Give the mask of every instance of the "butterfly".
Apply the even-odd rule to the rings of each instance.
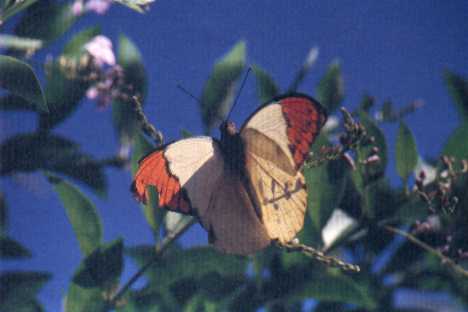
[[[203,227],[208,233],[209,242],[222,252],[233,254],[248,255],[267,247],[272,241],[287,243],[294,239],[303,226],[307,203],[307,194],[305,181],[301,169],[309,153],[310,148],[328,117],[323,107],[314,99],[299,92],[278,97],[263,105],[252,114],[238,132],[234,123],[230,121],[223,122],[220,127],[220,139],[204,136],[193,137],[173,142],[159,148],[141,160],[132,185],[132,191],[139,201],[146,202],[149,195],[147,187],[151,185],[155,187],[159,196],[159,206],[179,213],[196,216]]]

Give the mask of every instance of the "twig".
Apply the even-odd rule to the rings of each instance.
[[[141,127],[144,133],[152,138],[155,142],[157,146],[158,146],[162,145],[163,141],[163,136],[161,132],[157,130],[156,129],[148,120],[143,111],[141,102],[137,96],[133,96],[134,104],[135,102],[134,109],[138,120],[141,124]]]
[[[285,249],[289,252],[300,252],[314,259],[327,265],[328,266],[337,267],[343,270],[348,271],[359,272],[361,268],[357,265],[351,264],[337,258],[330,256],[325,255],[323,252],[316,249],[310,246],[298,243],[291,242],[289,243],[284,243],[278,244],[279,247]]]
[[[162,256],[165,251],[171,244],[175,240],[179,237],[192,225],[197,222],[195,218],[190,218],[187,222],[180,226],[176,231],[170,232],[163,239],[156,247],[155,255],[145,264],[141,267],[139,271],[135,273],[119,291],[109,301],[109,306],[113,308],[116,304],[135,282]]]
[[[407,232],[401,230],[385,224],[384,228],[388,231],[394,234],[397,234],[406,238],[406,239],[430,253],[436,256],[440,259],[442,263],[448,266],[455,272],[467,278],[468,278],[468,271],[459,265],[454,261],[448,257],[444,255],[440,251],[435,249],[427,244],[423,242],[411,234]]]

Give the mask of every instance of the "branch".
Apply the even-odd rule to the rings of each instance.
[[[171,244],[174,241],[184,233],[191,226],[196,223],[196,219],[192,217],[189,219],[175,231],[169,232],[168,233],[161,242],[157,244],[154,256],[145,264],[141,267],[139,271],[135,273],[119,291],[109,301],[109,307],[115,307],[118,302],[122,297],[139,278],[162,256],[165,251]]]
[[[291,242],[289,243],[282,243],[278,244],[279,247],[285,249],[289,252],[300,252],[306,255],[311,258],[323,263],[328,266],[337,267],[345,271],[359,272],[361,268],[357,265],[351,264],[337,258],[330,256],[325,255],[323,252],[312,247],[299,243]]]
[[[454,261],[448,257],[444,255],[440,251],[435,249],[429,245],[423,242],[411,234],[391,226],[385,225],[384,228],[388,231],[394,234],[397,234],[406,238],[406,239],[430,253],[434,255],[440,259],[442,263],[450,267],[454,272],[459,274],[467,278],[468,278],[468,271],[463,268]]]
[[[142,108],[142,104],[137,96],[133,96],[133,99],[135,104],[134,109],[137,116],[138,121],[141,123],[141,127],[144,133],[152,138],[155,142],[157,146],[158,146],[162,145],[163,141],[163,136],[161,132],[157,130],[156,129],[148,120],[144,113]]]

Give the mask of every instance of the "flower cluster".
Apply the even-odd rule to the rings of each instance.
[[[305,166],[315,167],[331,160],[342,159],[350,166],[352,170],[356,170],[356,164],[350,152],[357,149],[359,147],[368,146],[372,146],[369,153],[365,157],[365,158],[359,161],[360,164],[365,165],[371,165],[380,162],[380,158],[378,154],[379,150],[378,147],[374,146],[375,140],[374,136],[369,136],[365,128],[361,123],[357,122],[345,108],[341,108],[344,120],[344,126],[345,132],[340,135],[338,139],[340,143],[332,146],[322,146],[317,154],[311,152]]]
[[[433,235],[440,238],[435,240],[435,245],[438,251],[444,255],[449,256],[457,260],[468,259],[468,251],[464,250],[459,245],[455,238],[457,231],[456,219],[450,222],[450,218],[455,219],[455,210],[459,200],[455,194],[456,184],[460,177],[468,173],[468,160],[463,159],[459,161],[452,157],[444,156],[441,159],[442,168],[437,173],[433,181],[426,183],[427,175],[425,171],[421,170],[416,177],[415,182],[414,191],[422,201],[426,203],[430,214],[424,221],[416,220],[412,232],[415,235]]]
[[[114,100],[129,101],[133,92],[133,87],[125,82],[124,72],[121,66],[117,64],[111,41],[107,37],[100,35],[95,37],[84,46],[85,52],[78,60],[64,56],[59,57],[59,64],[62,71],[69,79],[77,79],[89,82],[90,86],[86,93],[87,98],[91,100],[95,100],[100,108],[105,108]]]
[[[106,13],[110,6],[112,1],[110,0],[75,0],[75,1],[72,6],[72,12],[75,16],[79,16],[85,13],[90,12],[94,12],[101,15],[105,13]]]

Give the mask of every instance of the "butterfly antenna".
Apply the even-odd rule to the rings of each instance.
[[[238,92],[234,102],[226,118],[226,120],[228,120],[240,96],[242,90],[245,84],[249,74],[251,70],[251,67],[249,67],[245,75],[240,88]]]
[[[195,100],[200,104],[201,104],[201,100],[199,99],[190,92],[183,87],[183,86],[178,83],[177,85],[176,85],[178,89],[179,89],[189,96]]]

